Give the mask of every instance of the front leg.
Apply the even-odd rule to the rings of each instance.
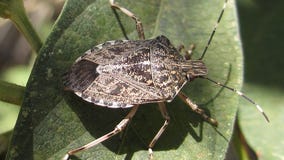
[[[187,97],[184,93],[180,92],[179,92],[178,96],[189,106],[192,110],[201,116],[201,117],[212,125],[216,127],[218,126],[218,122],[217,121],[206,114],[203,109],[200,108]]]
[[[179,45],[177,49],[180,53],[183,52],[184,52],[184,59],[186,60],[190,60],[193,54],[194,48],[195,50],[195,45],[193,44],[191,44],[189,49],[187,50],[185,50],[185,46],[183,45]]]

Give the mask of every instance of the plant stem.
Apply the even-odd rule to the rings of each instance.
[[[32,47],[34,51],[38,52],[42,45],[42,43],[37,33],[28,19],[23,6],[23,2],[20,0],[18,4],[19,5],[14,5],[12,6],[17,6],[17,9],[13,9],[15,13],[16,14],[12,14],[11,19],[15,24],[16,26],[22,33],[28,41],[31,46]]]
[[[0,1],[0,9],[3,11],[0,11],[0,15],[5,18],[8,18],[13,21],[16,26],[18,29],[25,37],[31,46],[34,51],[38,52],[42,45],[42,43],[37,33],[31,24],[29,20],[26,15],[22,0],[12,0],[8,1]]]
[[[22,102],[25,89],[26,88],[15,84],[14,84],[2,81],[0,81],[0,100],[6,102],[18,105],[21,105]]]

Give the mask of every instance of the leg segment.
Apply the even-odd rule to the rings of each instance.
[[[180,52],[184,52],[184,59],[186,60],[190,60],[193,54],[194,48],[195,50],[195,45],[193,44],[191,44],[189,49],[187,50],[186,51],[184,45],[182,45],[178,46],[177,50]]]
[[[191,44],[189,49],[187,51],[186,49],[185,55],[186,56],[184,56],[186,60],[190,60],[193,54],[194,48],[195,50],[195,45],[193,44]]]
[[[218,126],[218,122],[214,119],[205,114],[204,110],[201,109],[187,97],[184,93],[180,92],[179,92],[178,96],[190,107],[193,111],[197,113],[205,120],[214,126]]]
[[[85,145],[75,149],[68,151],[66,155],[64,156],[63,160],[68,160],[70,156],[75,154],[81,151],[86,150],[97,145],[98,144],[108,139],[124,130],[127,125],[135,114],[139,106],[140,105],[135,105],[137,106],[134,106],[125,118],[116,126],[114,130],[95,140]]]
[[[143,28],[142,23],[132,12],[127,9],[120,6],[116,3],[115,4],[114,0],[109,0],[111,7],[113,10],[117,9],[121,11],[128,16],[132,18],[135,22],[136,23],[136,27],[138,34],[140,40],[144,40],[145,39],[144,32]]]
[[[178,46],[177,49],[180,53],[181,52],[184,50],[185,46],[182,44]]]
[[[166,103],[161,102],[159,103],[158,103],[160,111],[162,115],[165,119],[165,121],[163,125],[154,137],[150,143],[148,147],[149,155],[149,159],[153,159],[153,153],[152,149],[156,143],[157,141],[165,130],[169,123],[170,119],[170,118],[166,109],[165,104]]]

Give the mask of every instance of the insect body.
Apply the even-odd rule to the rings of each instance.
[[[226,88],[236,93],[254,104],[265,117],[268,121],[267,117],[258,105],[239,91],[221,84],[206,77],[207,73],[207,69],[202,60],[214,35],[217,25],[212,32],[200,60],[194,60],[190,59],[190,55],[183,57],[180,53],[184,47],[176,49],[165,36],[159,36],[153,39],[145,40],[142,23],[133,13],[110,0],[111,7],[117,16],[116,10],[120,10],[135,21],[140,40],[121,40],[109,41],[96,46],[88,51],[82,56],[78,58],[71,68],[63,77],[63,81],[66,89],[72,91],[86,101],[93,103],[97,105],[112,108],[132,108],[126,116],[112,131],[97,139],[81,147],[69,151],[63,159],[69,159],[70,156],[78,152],[92,147],[106,140],[122,131],[126,126],[135,114],[140,104],[151,103],[158,103],[161,113],[165,120],[163,125],[154,137],[148,146],[149,158],[152,159],[152,149],[159,138],[165,130],[170,120],[166,107],[164,102],[171,102],[177,95],[195,112],[212,125],[217,126],[218,122],[208,116],[182,92],[180,91],[185,84],[196,78],[204,78],[218,85]],[[217,24],[219,23],[224,12],[227,0],[225,0],[224,6],[218,19]]]
[[[119,41],[112,41],[99,45],[88,51],[78,59],[71,69],[65,76],[65,87],[73,91],[85,100],[101,106],[104,106],[112,108],[120,108],[131,107],[136,104],[160,102],[171,102],[179,92],[183,85],[198,76],[203,76],[207,74],[207,70],[204,64],[201,60],[185,60],[165,36],[158,36],[157,38],[149,40],[139,40],[133,41],[129,40]]]

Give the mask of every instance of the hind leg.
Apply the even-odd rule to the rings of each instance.
[[[81,151],[83,151],[93,147],[102,142],[108,139],[124,130],[127,125],[135,114],[139,106],[140,105],[135,105],[128,114],[114,129],[114,130],[93,141],[87,144],[75,149],[68,151],[66,155],[64,156],[63,160],[67,160],[71,157],[70,156],[75,154]]]

